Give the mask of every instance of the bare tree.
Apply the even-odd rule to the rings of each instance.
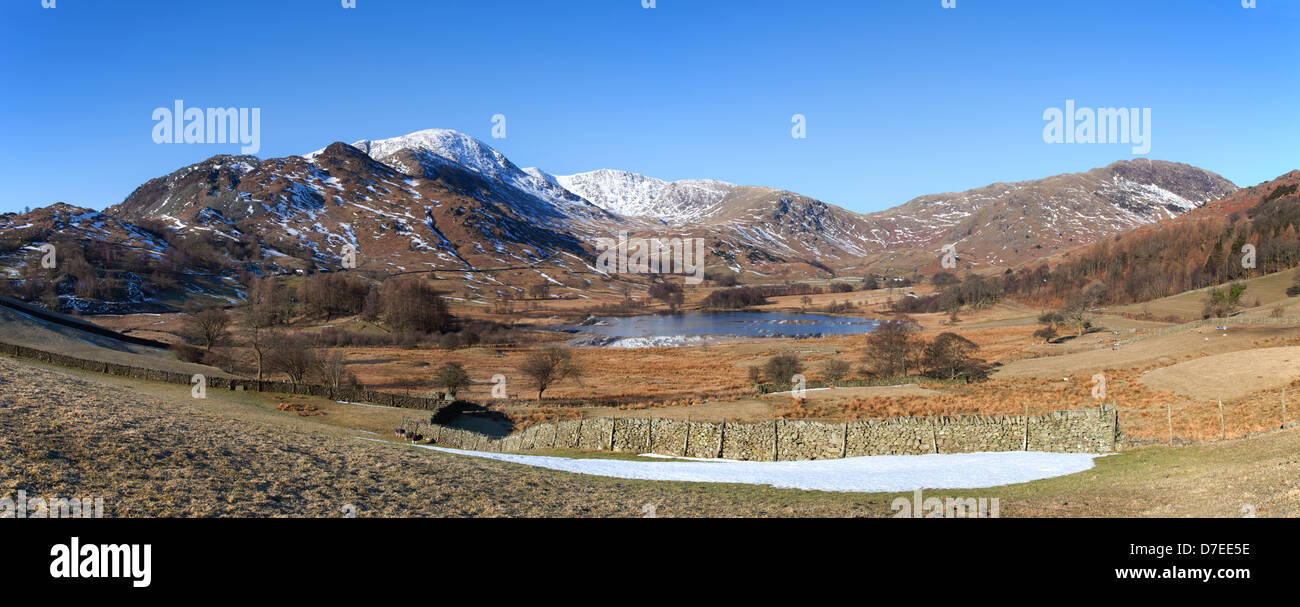
[[[802,372],[804,366],[797,353],[789,352],[784,352],[773,357],[764,364],[763,371],[768,381],[774,384],[788,384],[793,383],[793,376]]]
[[[515,312],[513,297],[510,292],[501,293],[499,298],[493,303],[493,313],[501,315],[513,315]]]
[[[908,372],[908,361],[914,357],[917,346],[914,336],[917,328],[909,322],[896,320],[889,320],[880,324],[867,338],[866,359],[878,374],[884,377],[899,377],[906,376]]]
[[[968,381],[972,379],[980,379],[987,374],[987,366],[983,360],[974,358],[973,354],[979,351],[979,346],[970,340],[951,332],[946,332],[939,335],[924,348],[924,363],[930,370],[932,376],[954,379],[960,376],[966,377]]]
[[[246,342],[253,353],[253,357],[257,368],[257,378],[259,382],[263,381],[267,357],[275,345],[281,338],[278,333],[270,328],[275,320],[262,309],[255,306],[250,306],[244,310],[243,321],[243,334]]]
[[[388,279],[380,286],[381,319],[394,330],[426,334],[433,332],[441,332],[450,329],[454,320],[445,301],[434,287],[419,279]]]
[[[317,373],[324,383],[334,390],[338,390],[343,387],[354,382],[354,377],[346,368],[346,361],[342,352],[334,351],[324,356],[317,355],[315,360]]]
[[[268,358],[279,339],[278,333],[266,327],[248,326],[244,330],[246,340],[252,352],[257,369],[257,378],[259,382],[263,381]]]
[[[657,276],[652,278],[652,283],[649,288],[648,295],[653,298],[662,302],[670,308],[670,311],[675,312],[684,302],[684,288],[680,283],[673,282],[662,276]]]
[[[850,363],[840,359],[829,359],[824,363],[823,372],[827,380],[831,382],[837,382],[847,376],[850,370]]]
[[[538,400],[540,401],[545,390],[555,383],[567,378],[573,378],[580,381],[582,370],[573,360],[571,351],[567,349],[558,347],[549,347],[543,351],[533,354],[527,358],[519,369],[525,376],[531,379],[538,389]]]
[[[213,308],[201,309],[195,305],[191,304],[186,306],[183,316],[183,331],[191,340],[201,345],[210,351],[216,345],[226,338],[231,322],[231,316],[225,310]]]
[[[1059,312],[1063,326],[1073,329],[1077,336],[1081,336],[1089,331],[1092,327],[1092,316],[1087,298],[1079,295],[1071,298]]]
[[[1105,299],[1108,289],[1104,282],[1097,280],[1093,280],[1082,289],[1081,294],[1085,305],[1090,308],[1101,304]]]
[[[312,371],[318,368],[319,364],[316,352],[307,340],[300,337],[291,337],[283,340],[269,353],[268,362],[271,368],[288,376],[295,385],[302,383]]]
[[[412,391],[418,390],[421,386],[421,381],[418,377],[412,376],[405,376],[396,380],[396,384],[401,388],[402,388],[407,396],[411,395]]]
[[[435,379],[437,385],[446,389],[449,394],[454,398],[460,389],[470,385],[470,380],[468,375],[464,368],[460,363],[454,362],[448,362],[441,366],[437,372]]]
[[[248,303],[244,315],[246,324],[268,327],[286,323],[289,319],[293,312],[291,294],[285,289],[280,287],[275,278],[254,277],[250,281],[246,298]]]

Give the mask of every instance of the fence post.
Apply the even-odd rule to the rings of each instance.
[[[1168,411],[1168,422],[1169,438],[1169,442],[1171,445],[1174,439],[1174,434],[1172,420],[1172,403],[1167,403]]]
[[[1219,397],[1218,402],[1219,417],[1221,426],[1221,439],[1226,441],[1226,426],[1224,421],[1224,417],[1222,399]]]
[[[1112,404],[1111,414],[1113,418],[1112,420],[1113,424],[1111,436],[1111,452],[1117,452],[1119,431],[1119,413],[1117,403],[1117,399],[1115,399]]]
[[[939,454],[939,448],[937,444],[937,423],[936,419],[931,418],[932,439],[933,451],[935,454]]]
[[[690,443],[689,442],[691,431],[690,415],[687,413],[685,424],[685,432],[684,445],[682,453],[682,457],[689,457],[690,453],[689,448]]]
[[[1030,421],[1030,416],[1029,405],[1025,404],[1024,425],[1023,450],[1027,452],[1029,449]]]

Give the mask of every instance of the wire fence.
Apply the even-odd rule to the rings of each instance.
[[[1249,325],[1300,325],[1300,316],[1284,316],[1282,317],[1246,317],[1210,318],[1167,327],[1154,332],[1141,335],[1131,338],[1117,341],[1115,345],[1122,346],[1177,333],[1192,331],[1198,328],[1208,326]]]
[[[1288,391],[1284,388],[1279,395],[1268,395],[1231,402],[1216,399],[1208,403],[1168,403],[1164,407],[1142,408],[1115,407],[1120,416],[1120,426],[1125,434],[1131,437],[1150,440],[1159,439],[1171,443],[1177,440],[1226,440],[1266,431],[1290,428],[1300,424],[1294,402],[1288,402]]]

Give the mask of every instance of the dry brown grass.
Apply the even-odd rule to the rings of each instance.
[[[1281,347],[1277,348],[1260,348],[1203,357],[1157,369],[1145,375],[1142,382],[1153,389],[1169,391],[1199,399],[1225,398],[1235,400],[1261,390],[1279,389],[1300,377],[1300,347]]]
[[[1159,325],[1106,316],[1099,322],[1122,332],[1117,336],[1106,330],[1052,346],[1032,343],[1038,311],[1005,303],[965,314],[958,326],[941,326],[947,315],[918,315],[926,340],[943,331],[956,331],[981,345],[980,357],[1004,364],[990,382],[967,386],[933,385],[918,393],[859,394],[847,390],[811,393],[808,402],[793,407],[786,398],[757,398],[748,382],[746,369],[782,352],[799,352],[811,381],[819,380],[825,360],[838,359],[852,363],[855,377],[863,364],[864,336],[843,336],[812,340],[764,340],[695,347],[638,350],[578,349],[574,358],[586,369],[582,382],[565,381],[548,390],[544,402],[536,403],[531,387],[516,370],[531,348],[471,348],[452,351],[390,348],[346,348],[350,369],[367,385],[397,392],[423,393],[435,390],[432,371],[445,362],[461,362],[476,383],[460,395],[506,414],[518,428],[581,416],[660,417],[706,421],[753,421],[777,418],[860,419],[940,415],[1015,415],[1097,407],[1088,380],[1097,371],[1108,375],[1108,402],[1118,402],[1123,432],[1144,440],[1168,439],[1168,407],[1174,407],[1175,436],[1186,439],[1216,439],[1222,437],[1217,404],[1205,394],[1175,394],[1140,382],[1145,373],[1218,354],[1300,344],[1300,327],[1233,326],[1226,337],[1211,329],[1156,338],[1110,350],[1109,342],[1133,337]],[[1245,388],[1225,401],[1224,425],[1230,438],[1281,426],[1281,380],[1244,377]],[[885,292],[813,295],[814,305],[847,295],[877,305],[889,297]],[[492,375],[505,374],[512,399],[500,402],[491,398]],[[800,297],[775,298],[771,309],[798,307]],[[540,313],[552,313],[575,302],[547,302]],[[547,403],[560,398],[583,405],[561,406]],[[1203,381],[1223,383],[1208,373]]]
[[[31,497],[103,496],[107,517],[338,517],[347,503],[357,506],[361,516],[584,517],[641,517],[644,504],[655,504],[661,516],[879,516],[881,503],[849,495],[832,495],[766,488],[633,481],[573,475],[359,439],[357,432],[326,424],[327,418],[306,418],[273,410],[272,402],[250,403],[255,394],[210,392],[208,400],[191,399],[187,388],[47,368],[0,357],[0,496],[12,496],[22,489]]]
[[[309,403],[291,402],[283,402],[276,406],[276,411],[293,412],[302,417],[323,416],[327,414],[317,407]]]
[[[337,424],[341,415],[389,417],[391,410],[340,406],[321,419],[274,411],[275,400],[248,393],[214,392],[204,401],[189,399],[188,388],[59,370],[0,357],[0,496],[23,490],[31,496],[103,496],[108,517],[294,516],[339,516],[344,504],[358,505],[361,516],[641,516],[644,504],[654,504],[660,516],[890,516],[892,495],[841,494],[772,489],[764,487],[622,480],[574,475],[361,440]],[[1300,491],[1295,485],[1300,429],[1245,439],[1181,447],[1147,447],[1100,459],[1094,469],[1078,474],[1013,486],[977,490],[927,491],[930,496],[999,497],[1002,516],[1239,516],[1243,503],[1258,507],[1259,516],[1294,516],[1300,512]]]
[[[577,410],[572,408],[542,407],[533,410],[521,409],[512,409],[505,413],[514,427],[514,431],[518,432],[531,426],[543,423],[572,420],[581,418],[581,414]]]

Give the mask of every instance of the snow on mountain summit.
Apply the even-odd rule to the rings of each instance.
[[[373,158],[382,162],[405,150],[431,153],[488,177],[506,181],[520,171],[503,155],[477,139],[454,130],[430,129],[388,139],[359,141],[353,145]]]
[[[538,179],[559,187],[563,187],[559,182],[556,176],[536,167],[528,167],[521,170]]]
[[[390,139],[358,141],[354,148],[403,175],[445,183],[470,196],[491,198],[535,221],[550,224],[562,216],[568,233],[587,239],[627,228],[700,230],[721,241],[739,242],[771,255],[754,253],[753,259],[766,264],[778,256],[785,259],[842,260],[900,248],[927,250],[941,243],[961,242],[965,257],[973,263],[1007,264],[1039,256],[1043,251],[1073,246],[1150,223],[1173,218],[1234,191],[1236,186],[1219,176],[1191,166],[1161,161],[1122,161],[1103,168],[1020,183],[998,183],[964,192],[923,196],[886,211],[863,215],[783,190],[704,179],[667,181],[627,171],[607,169],[557,176],[537,168],[522,169],[484,142],[454,130],[430,129]],[[306,155],[312,164],[319,162],[319,153]]]
[[[555,177],[556,182],[568,190],[609,211],[622,216],[655,218],[673,223],[683,223],[708,218],[718,211],[723,200],[740,186],[716,180],[686,180],[669,182],[626,171],[603,169],[585,173]]]
[[[605,169],[565,176],[556,176],[537,168],[521,169],[499,152],[480,140],[454,130],[428,129],[393,138],[357,141],[352,145],[375,160],[391,166],[408,175],[426,175],[425,165],[453,165],[552,201],[572,204],[581,198],[604,210],[623,217],[643,217],[679,224],[706,219],[718,213],[723,200],[739,186],[716,180],[686,180],[670,182],[626,171]],[[317,159],[325,150],[319,150],[303,156],[309,160]]]
[[[418,173],[418,167],[408,167],[396,159],[399,153],[405,151],[435,156],[442,160],[451,162],[490,178],[506,181],[522,172],[503,155],[484,143],[475,138],[457,131],[444,129],[428,129],[393,138],[374,140],[360,140],[351,145],[374,159],[394,166],[409,174]],[[325,150],[319,150],[303,156],[310,160],[322,154]]]
[[[408,175],[427,175],[426,166],[450,165],[476,173],[487,179],[495,180],[554,203],[568,204],[581,203],[575,197],[552,179],[537,176],[519,168],[504,155],[478,139],[455,130],[443,129],[428,129],[388,139],[357,141],[351,145],[375,160],[391,166]],[[324,149],[303,156],[310,161],[320,155]]]

